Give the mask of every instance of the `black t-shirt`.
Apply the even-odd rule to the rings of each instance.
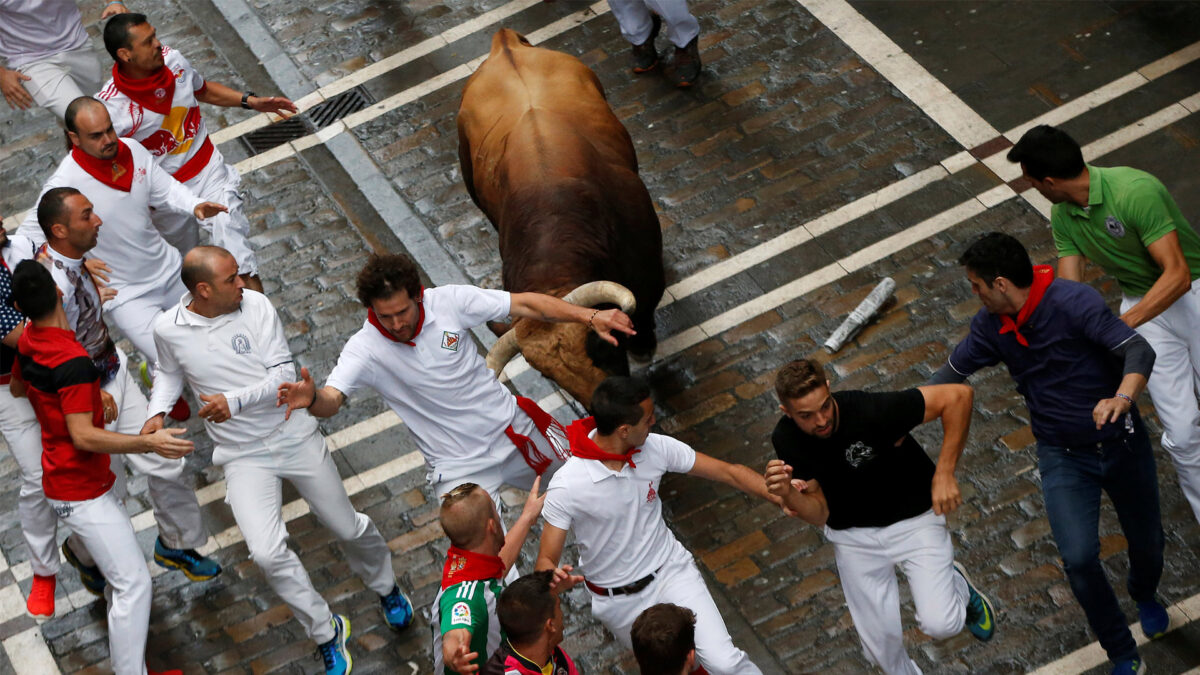
[[[772,435],[772,441],[778,457],[793,468],[793,478],[818,481],[829,506],[828,526],[833,529],[887,526],[923,513],[932,507],[931,486],[935,465],[909,431],[923,422],[925,412],[924,397],[916,388],[899,392],[871,393],[860,391],[837,392],[833,394],[838,410],[837,430],[828,439],[805,434],[787,415],[779,421]]]

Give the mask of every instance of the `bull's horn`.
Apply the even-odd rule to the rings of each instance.
[[[520,350],[514,330],[510,329],[501,336],[489,351],[486,358],[486,364],[498,378],[506,365],[519,354]]]
[[[604,303],[616,304],[626,313],[634,311],[636,307],[636,301],[632,292],[620,284],[610,281],[595,281],[581,285],[562,298],[567,302],[586,307]]]

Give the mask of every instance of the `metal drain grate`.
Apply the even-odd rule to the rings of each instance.
[[[251,155],[256,155],[314,132],[370,105],[375,102],[363,87],[359,86],[341,93],[303,113],[249,133],[241,137],[243,143]]]

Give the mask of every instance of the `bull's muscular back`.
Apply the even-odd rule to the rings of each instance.
[[[606,278],[628,285],[638,299],[639,310],[652,310],[662,295],[661,234],[648,192],[637,175],[636,157],[630,137],[605,100],[602,87],[592,71],[571,55],[529,46],[517,33],[504,28],[494,36],[490,55],[466,84],[458,118],[460,161],[470,195],[499,232],[505,289],[516,292],[530,290],[560,294],[583,282]]]

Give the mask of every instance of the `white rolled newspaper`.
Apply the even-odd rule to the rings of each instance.
[[[891,296],[896,286],[895,281],[889,277],[885,277],[858,306],[854,309],[842,323],[824,343],[824,348],[830,353],[835,353],[859,332],[867,322],[869,322]]]

